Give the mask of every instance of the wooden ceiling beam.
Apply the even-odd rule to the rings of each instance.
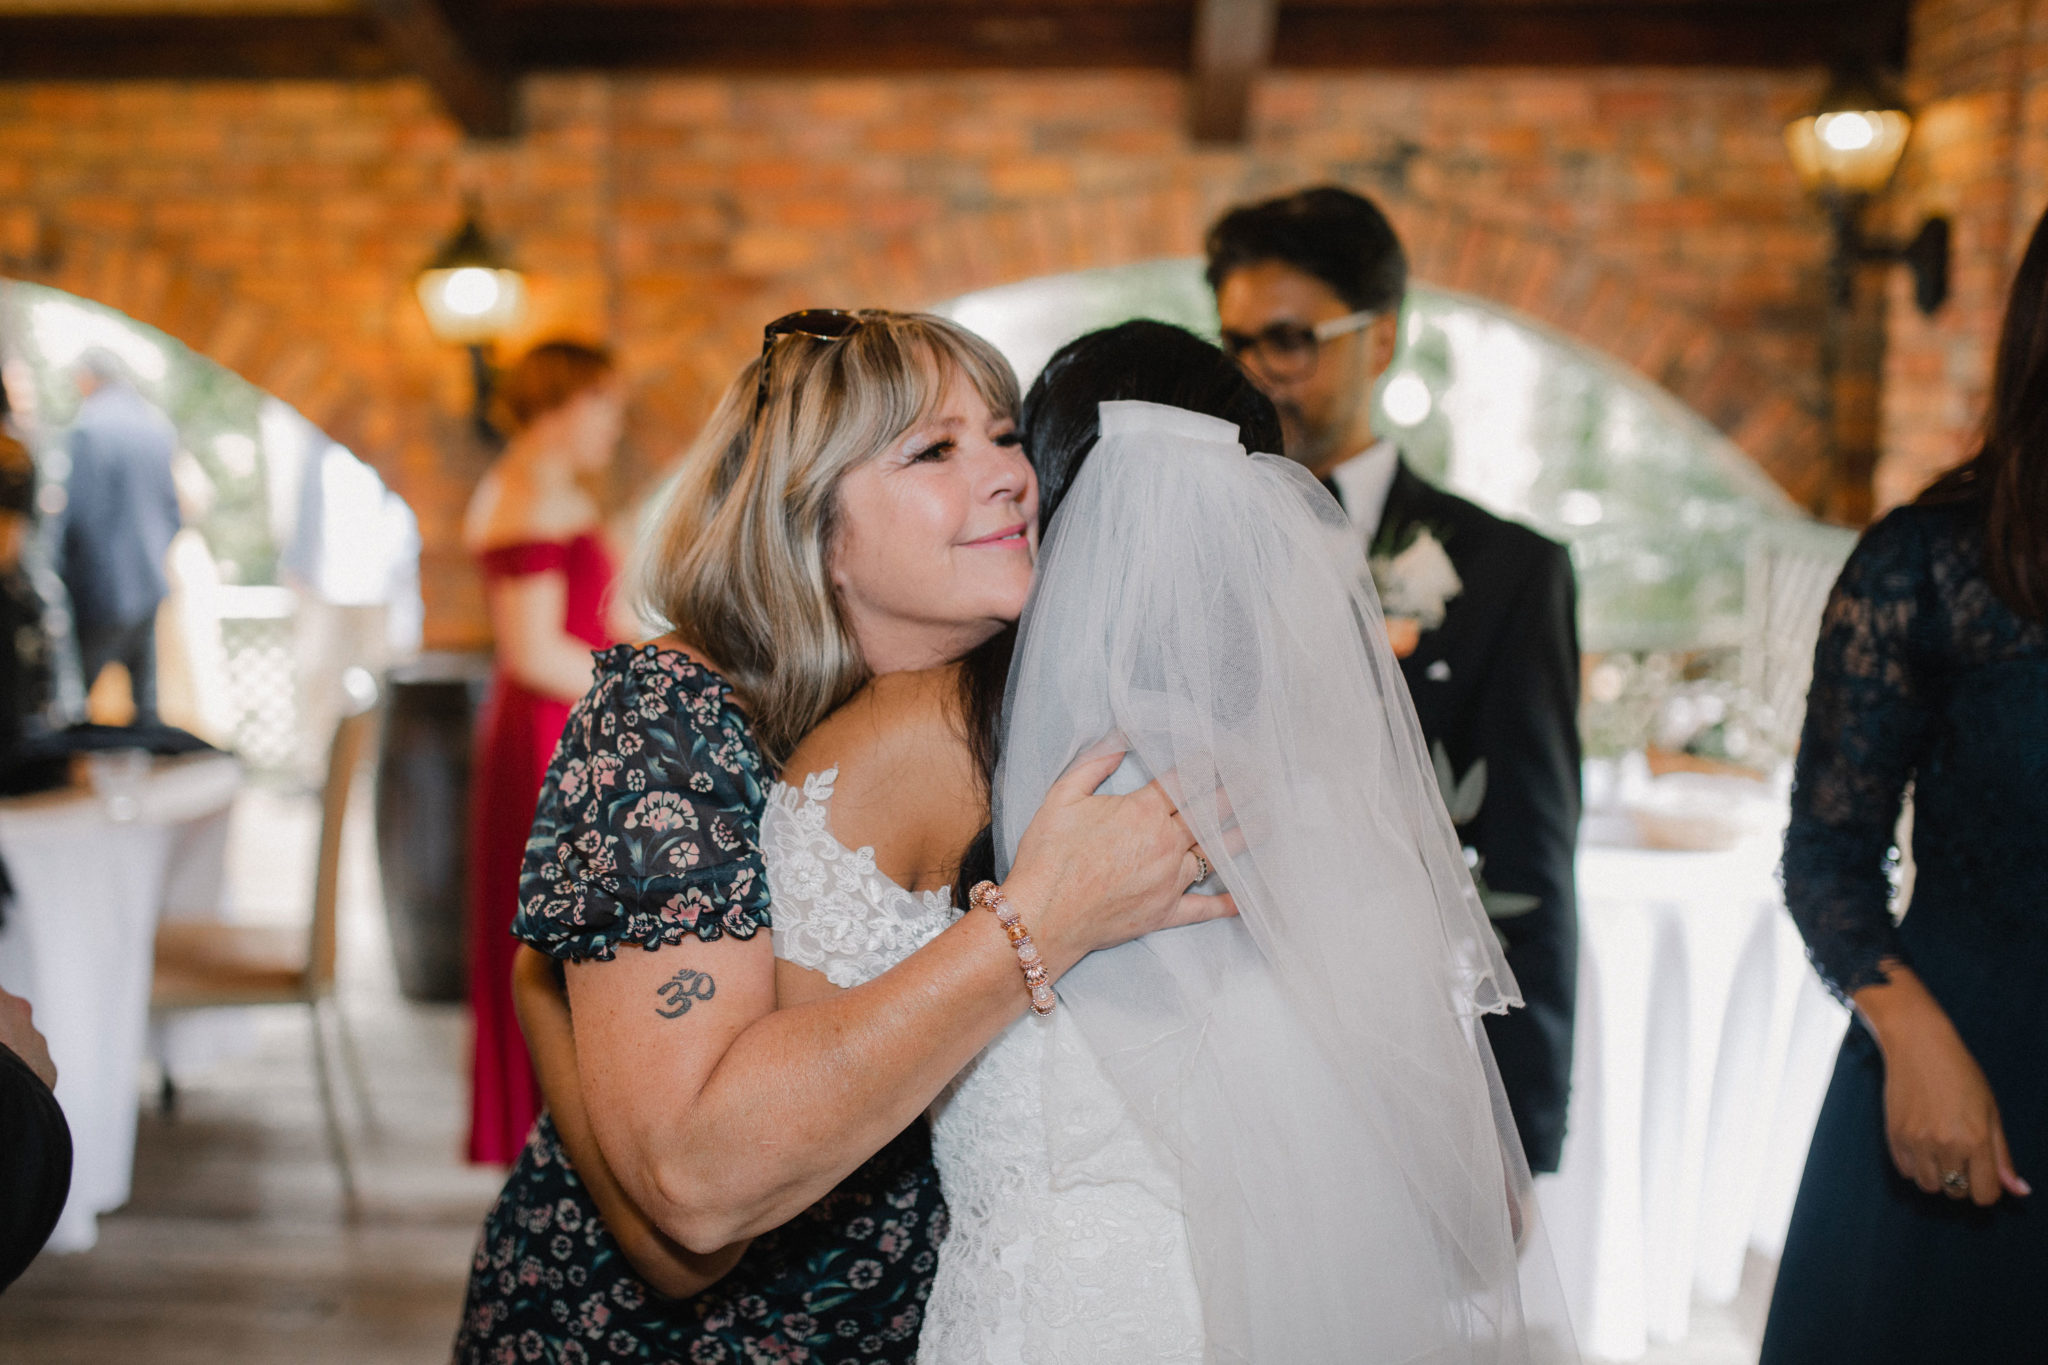
[[[884,71],[1091,68],[1185,69],[1191,36],[1191,10],[1184,5],[1149,6],[914,3],[836,8],[813,4],[777,4],[764,0],[740,17],[726,9],[598,1],[561,6],[520,4],[497,20],[514,62],[538,69],[625,68],[647,70],[858,73]]]
[[[1812,0],[1796,5],[1777,0],[1562,0],[1558,2],[1482,3],[1477,0],[1386,0],[1382,3],[1291,5],[1283,9],[1275,43],[1274,66],[1301,69],[1373,67],[1384,69],[1539,66],[1790,67],[1833,65],[1852,60],[1904,67],[1909,0]]]
[[[505,72],[481,59],[450,17],[441,0],[364,0],[364,5],[394,53],[433,89],[443,106],[471,138],[506,138],[517,132],[517,94],[515,81]]]
[[[1134,68],[1186,72],[1196,46],[1195,5],[931,3],[844,7],[762,0],[738,19],[729,8],[614,2],[501,1],[458,26],[436,0],[374,0],[378,15],[182,16],[178,15],[0,15],[0,79],[247,78],[375,79],[412,71],[428,78],[466,128],[482,135],[511,126],[512,73],[549,70],[834,73],[1009,69]],[[1362,70],[1604,66],[1805,68],[1857,56],[1897,65],[1904,53],[1907,0],[1666,0],[1523,0],[1512,4],[1416,0],[1344,5],[1281,0],[1273,28],[1270,68]],[[482,56],[461,35],[487,25],[495,46]]]
[[[1198,143],[1235,144],[1245,139],[1252,86],[1271,60],[1278,12],[1277,0],[1196,0],[1190,92],[1191,133]]]
[[[102,16],[69,13],[45,15],[0,15],[0,80],[232,79],[381,79],[405,73],[376,27],[366,16]]]
[[[651,5],[630,0],[517,0],[493,21],[514,67],[522,69],[633,68],[642,70],[844,72],[966,69],[1133,68],[1187,70],[1196,39],[1195,6],[913,3],[839,8],[761,0],[740,22],[724,7]],[[1420,69],[1626,65],[1781,68],[1826,66],[1851,56],[1902,63],[1908,0],[1674,0],[1650,5],[1639,0],[1383,0],[1368,4],[1298,4],[1280,0],[1273,27],[1271,67],[1301,69]]]

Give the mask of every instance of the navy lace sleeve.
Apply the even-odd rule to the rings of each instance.
[[[572,710],[543,785],[523,866],[514,935],[540,950],[562,959],[610,959],[623,943],[651,949],[689,939],[749,938],[770,924],[769,898],[757,839],[767,767],[723,679],[677,651],[621,646],[599,653],[594,686]]]
[[[1942,625],[1919,509],[1894,512],[1869,530],[1849,559],[1825,609],[1797,764],[1783,867],[1787,903],[1819,975],[1839,998],[1888,979],[1881,963],[1907,960],[1891,910],[1893,844],[1904,793],[1923,755],[1934,718],[1929,660]]]

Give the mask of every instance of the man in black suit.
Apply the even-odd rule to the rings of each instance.
[[[1365,539],[1389,611],[1389,628],[1427,743],[1446,754],[1455,775],[1468,777],[1482,761],[1484,798],[1476,812],[1457,811],[1463,842],[1479,854],[1482,881],[1527,1007],[1487,1018],[1489,1036],[1532,1170],[1555,1171],[1564,1137],[1572,1050],[1577,944],[1574,856],[1580,807],[1579,670],[1573,572],[1565,548],[1422,480],[1407,467],[1394,443],[1373,432],[1373,390],[1395,356],[1408,263],[1384,214],[1367,199],[1337,187],[1319,187],[1235,209],[1218,221],[1207,238],[1208,280],[1216,292],[1224,344],[1278,405],[1289,455],[1331,486]]]

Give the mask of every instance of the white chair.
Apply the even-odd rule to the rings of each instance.
[[[1858,537],[1854,531],[1815,522],[1773,520],[1760,527],[1750,544],[1746,577],[1745,621],[1741,651],[1741,683],[1746,690],[1770,709],[1774,732],[1770,737],[1780,752],[1790,753],[1798,743],[1822,618],[1830,591]]]
[[[311,1051],[330,1149],[350,1208],[355,1205],[355,1182],[327,1054],[325,1019],[330,1018],[363,1120],[374,1123],[361,1062],[335,995],[337,948],[337,896],[344,826],[354,780],[370,748],[376,725],[377,688],[367,674],[355,669],[350,677],[349,704],[332,737],[322,799],[321,832],[309,927],[303,928],[244,925],[202,921],[163,922],[157,934],[152,1008],[161,1011],[253,1005],[292,1005],[307,1008],[311,1032]],[[174,1093],[168,1073],[165,1078],[166,1101]]]

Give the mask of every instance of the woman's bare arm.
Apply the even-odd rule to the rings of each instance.
[[[565,1152],[626,1257],[644,1282],[656,1292],[674,1298],[690,1297],[722,1279],[738,1261],[748,1243],[737,1243],[705,1256],[692,1252],[666,1235],[636,1206],[618,1183],[597,1142],[584,1101],[565,986],[553,958],[522,945],[514,961],[514,1000],[545,1102]],[[825,998],[838,991],[821,973],[780,961],[776,963],[777,1003],[787,1005]]]
[[[884,975],[825,1000],[774,1010],[772,961],[767,938],[687,943],[569,966],[567,977],[585,1098],[599,1144],[626,1193],[663,1231],[690,1250],[705,1254],[778,1226],[815,1201],[915,1120],[951,1078],[1027,1006],[1015,955],[994,916],[970,913]],[[1124,798],[1090,795],[1122,758],[1113,752],[1078,764],[1053,790],[1023,840],[1006,891],[1032,932],[1055,979],[1088,952],[1164,927],[1234,913],[1228,898],[1183,895],[1196,873],[1189,838],[1156,784]]]
[[[1025,1007],[1014,956],[993,916],[968,916],[898,967],[869,983],[810,1004],[771,1011],[772,967],[767,940],[696,942],[569,967],[567,976],[585,1099],[598,1141],[628,1195],[667,1234],[692,1251],[709,1252],[781,1225],[814,1202],[909,1125],[963,1066]]]
[[[944,669],[923,677],[882,677],[802,744],[787,770],[791,778],[830,768],[839,770],[838,794],[829,814],[834,834],[854,847],[872,847],[880,870],[904,887],[929,890],[951,884],[958,855],[986,815],[986,798],[953,714],[959,693],[956,670]],[[523,945],[514,959],[514,1000],[546,1104],[563,1147],[630,1263],[651,1288],[675,1298],[700,1292],[728,1272],[746,1244],[740,1242],[708,1256],[693,1253],[662,1232],[623,1191],[597,1143],[583,1097],[572,1020],[561,969],[552,958]],[[774,965],[776,1005],[786,1007],[826,999],[840,990],[821,973],[779,959]]]
[[[487,597],[498,657],[512,678],[534,692],[563,701],[576,701],[588,690],[595,674],[589,644],[565,630],[567,583],[561,572],[540,572],[497,580],[489,586]]]
[[[564,574],[555,570],[499,579],[487,584],[487,605],[499,659],[511,677],[528,689],[559,700],[576,701],[589,689],[594,675],[589,646],[564,628],[567,588]],[[593,527],[597,510],[579,490],[553,488],[509,452],[480,482],[465,513],[464,543],[472,553],[532,542],[559,543]]]
[[[514,966],[514,999],[516,1011],[555,1130],[578,1176],[621,1249],[642,1280],[656,1292],[676,1299],[695,1295],[722,1278],[738,1261],[747,1243],[737,1243],[707,1255],[694,1254],[663,1233],[628,1197],[604,1160],[584,1106],[567,995],[554,960],[523,944],[517,951]]]

